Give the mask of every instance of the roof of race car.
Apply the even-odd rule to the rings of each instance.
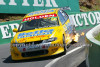
[[[41,15],[50,14],[56,14],[57,11],[61,9],[62,10],[71,10],[70,7],[63,7],[61,8],[50,9],[44,10],[36,11],[29,13],[26,15],[25,16],[23,19],[27,18],[30,19],[29,17]]]
[[[26,15],[25,15],[24,19],[25,18],[38,15],[49,14],[53,14],[60,8],[55,8],[57,9],[50,9],[38,11],[36,11],[29,13]]]

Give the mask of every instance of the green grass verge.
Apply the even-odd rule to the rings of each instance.
[[[94,39],[98,39],[96,40],[100,41],[100,33],[94,37],[96,38]]]

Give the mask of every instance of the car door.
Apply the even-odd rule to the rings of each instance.
[[[69,16],[66,14],[67,13],[61,10],[59,10],[58,13],[59,19],[61,23],[64,30],[65,40],[66,38],[67,43],[69,43],[72,39],[71,40],[72,35],[71,37],[72,34],[72,29],[73,31],[72,26],[71,22],[70,24]]]

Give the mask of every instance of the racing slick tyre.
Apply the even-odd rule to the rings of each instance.
[[[64,51],[64,55],[67,51],[67,48],[65,40],[65,36],[63,34],[63,41]]]

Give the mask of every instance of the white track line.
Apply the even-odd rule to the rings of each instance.
[[[50,67],[59,60],[68,55],[82,48],[83,47],[85,46],[81,46],[79,47],[78,47],[68,52],[64,55],[53,60],[44,67]]]

